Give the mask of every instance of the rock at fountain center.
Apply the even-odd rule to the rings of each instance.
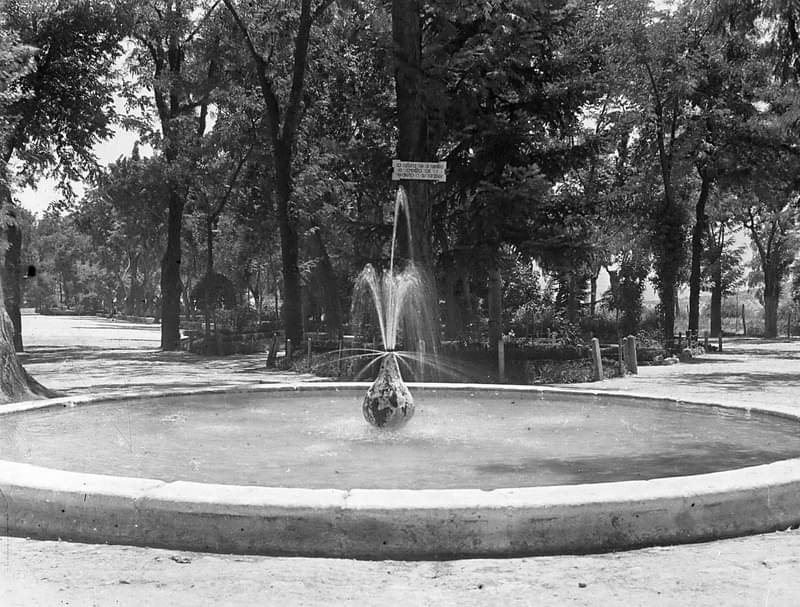
[[[384,358],[376,379],[367,392],[362,405],[362,411],[365,418],[370,424],[380,428],[399,428],[409,421],[414,413],[415,408],[412,396],[401,377],[396,355],[388,353]]]

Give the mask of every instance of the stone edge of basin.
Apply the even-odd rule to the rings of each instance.
[[[786,529],[800,524],[800,458],[763,465],[702,475],[609,483],[483,490],[473,489],[437,490],[319,489],[235,486],[75,473],[0,460],[0,533],[33,538],[140,545],[184,550],[252,554],[384,559],[431,559],[587,553],[701,541]],[[204,393],[333,389],[360,389],[365,385],[315,382],[305,385],[263,385],[246,387],[83,396],[3,406],[0,413],[114,400]],[[538,387],[426,384],[424,389],[539,393],[623,397],[678,404],[687,401],[642,395]],[[799,418],[788,411],[759,407],[757,411]],[[757,408],[716,404],[712,406],[751,410]]]

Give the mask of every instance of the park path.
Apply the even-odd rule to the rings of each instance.
[[[111,320],[107,318],[27,315],[23,319],[23,339],[26,351],[20,356],[25,368],[44,385],[68,395],[92,392],[105,392],[126,389],[166,389],[173,387],[231,386],[256,383],[312,381],[314,376],[294,373],[267,372],[265,353],[224,357],[206,357],[185,352],[163,352],[159,350],[160,326]]]
[[[204,554],[123,546],[106,546],[0,538],[0,606],[115,606],[166,605],[174,606],[301,605],[471,605],[670,606],[800,606],[800,531],[783,532],[700,544],[646,549],[612,554],[511,559],[482,559],[436,562],[361,561]],[[311,380],[308,376],[266,372],[262,355],[202,359],[185,353],[158,352],[159,327],[88,318],[25,317],[27,353],[22,356],[27,369],[46,386],[69,393],[178,385],[231,385],[254,382]],[[758,403],[760,399],[800,409],[800,342],[767,342],[743,338],[726,343],[725,350],[677,366],[641,367],[639,375],[578,386],[594,390],[619,391],[722,402]]]
[[[157,325],[136,324],[92,317],[56,317],[31,315],[25,317],[23,336],[27,351],[22,356],[23,363],[31,374],[46,386],[71,394],[117,390],[129,387],[153,388],[179,386],[237,385],[259,383],[314,381],[312,375],[266,371],[264,354],[241,355],[225,357],[205,357],[184,352],[163,352],[159,350],[160,330]],[[800,405],[800,340],[767,340],[737,338],[726,340],[722,353],[713,353],[679,365],[640,366],[639,375],[583,384],[570,384],[562,387],[606,391],[620,391],[726,403],[735,400],[752,404],[768,398],[772,404]]]
[[[640,366],[638,375],[596,382],[569,385],[564,387],[594,390],[630,392],[683,399],[725,403],[734,402],[755,405],[765,400],[771,403],[800,410],[800,339],[769,340],[737,337],[726,339],[721,353],[713,352],[686,362],[674,365]]]

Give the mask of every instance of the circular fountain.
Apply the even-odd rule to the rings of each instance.
[[[300,386],[268,385],[233,391],[206,390],[35,401],[8,407],[0,417],[0,509],[6,534],[221,552],[365,558],[447,558],[593,552],[706,540],[787,528],[800,522],[800,441],[797,418],[773,408],[749,409],[670,400],[530,387],[427,384],[410,384],[417,397],[416,421],[397,431],[373,428],[362,420],[356,403],[367,384],[313,383]]]
[[[522,386],[411,384],[416,399],[403,382],[398,361],[425,364],[425,355],[396,352],[398,334],[421,346],[435,325],[423,274],[409,260],[401,270],[394,268],[394,236],[388,272],[367,266],[357,282],[354,303],[368,301],[385,349],[373,352],[371,365],[382,363],[372,385],[315,382],[300,386],[266,385],[231,391],[210,389],[56,399],[6,406],[0,412],[0,520],[5,534],[222,552],[384,559],[443,558],[581,553],[706,540],[781,529],[800,524],[800,418],[776,407],[748,408]],[[395,228],[404,196],[399,189],[395,207]]]

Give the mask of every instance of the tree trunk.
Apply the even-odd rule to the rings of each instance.
[[[461,326],[465,327],[476,320],[475,301],[472,294],[471,286],[471,277],[469,271],[462,268],[460,274],[462,283],[463,293],[461,297],[462,301],[462,309],[464,317],[464,324]]]
[[[161,286],[162,299],[161,304],[161,349],[167,351],[179,350],[180,344],[180,307],[182,288],[180,273],[181,255],[181,236],[184,201],[180,195],[175,189],[177,186],[173,184],[170,191],[166,249],[162,259]]]
[[[690,290],[689,299],[688,333],[696,338],[699,334],[699,308],[701,284],[701,274],[702,270],[701,263],[704,250],[703,239],[707,229],[707,217],[705,211],[710,189],[710,179],[704,169],[701,173],[701,188],[695,208],[695,222],[692,234],[691,269],[689,283]]]
[[[683,243],[684,237],[684,225],[681,210],[675,200],[674,187],[672,180],[673,156],[673,149],[679,113],[677,99],[673,99],[671,115],[665,107],[662,93],[653,75],[650,65],[646,62],[642,65],[648,73],[655,117],[656,137],[660,170],[663,188],[663,202],[656,215],[653,230],[653,241],[656,258],[655,268],[659,284],[659,293],[663,316],[663,333],[666,343],[671,344],[674,336],[676,291],[678,286],[679,271],[684,259]]]
[[[711,337],[719,337],[722,332],[722,294],[723,290],[722,279],[722,265],[720,259],[715,264],[713,270],[713,281],[711,293],[710,312],[710,333]]]
[[[679,283],[679,273],[681,264],[683,260],[683,231],[678,210],[673,205],[672,209],[664,213],[662,220],[658,228],[658,250],[656,269],[659,281],[659,295],[663,317],[663,334],[666,342],[671,343],[674,337],[675,327],[676,294]]]
[[[596,314],[597,298],[597,283],[600,271],[600,266],[598,265],[597,267],[592,269],[592,273],[590,277],[590,296],[589,313],[591,318],[594,318]]]
[[[567,311],[567,318],[570,323],[575,324],[578,320],[578,312],[579,304],[577,294],[577,284],[578,282],[574,271],[570,271],[568,275]]]
[[[13,324],[6,310],[2,290],[0,286],[0,402],[11,402],[42,397],[55,397],[56,393],[49,390],[30,377],[20,362],[13,345]]]
[[[137,314],[143,316],[149,316],[152,314],[151,307],[152,296],[150,286],[150,271],[149,264],[146,264],[143,268],[141,287],[141,297],[137,309]]]
[[[213,221],[211,217],[207,217],[206,222],[206,238],[207,242],[206,269],[206,276],[210,277],[213,273],[213,269],[214,265],[213,261],[214,257],[213,246]]]
[[[433,271],[432,230],[432,210],[429,197],[429,185],[422,181],[402,181],[403,186],[406,191],[409,206],[408,223],[404,219],[404,214],[400,216],[397,234],[397,248],[399,257],[413,261],[420,268],[432,276]]]
[[[659,297],[662,309],[663,329],[664,340],[668,343],[672,343],[675,335],[675,308],[676,302],[674,285],[677,283],[674,277],[661,275],[662,287],[659,290]],[[666,284],[671,285],[668,287],[662,285]]]
[[[425,86],[422,65],[422,42],[419,0],[392,0],[392,31],[394,46],[394,67],[398,122],[398,138],[397,149],[398,159],[406,161],[431,161],[431,145],[429,141],[427,109],[425,103]],[[407,194],[409,204],[410,228],[403,222],[398,227],[398,245],[401,256],[415,261],[432,278],[433,265],[431,208],[429,191],[430,187],[426,181],[402,181]]]
[[[9,192],[3,187],[0,191],[0,204],[6,206],[10,221],[6,226],[5,233],[9,239],[9,245],[0,275],[0,402],[10,402],[43,397],[52,397],[57,395],[33,379],[25,370],[18,358],[15,338],[19,335],[19,351],[22,345],[20,326],[15,327],[4,296],[4,286],[9,273],[12,281],[16,280],[16,292],[19,294],[19,260],[21,256],[21,232],[14,220],[14,211]],[[0,176],[0,186],[4,186],[6,176],[4,171]],[[3,172],[7,157],[0,162]],[[16,311],[19,312],[19,295],[17,295]],[[8,254],[11,249],[16,249],[16,253]],[[14,229],[10,230],[13,224]]]
[[[137,315],[137,303],[140,298],[140,291],[137,278],[138,270],[138,255],[135,254],[131,256],[129,272],[130,272],[130,282],[128,294],[125,307],[125,313],[129,315]]]
[[[768,270],[764,276],[764,310],[765,338],[773,338],[777,337],[778,331],[778,308],[780,292],[780,281],[774,274]]]
[[[322,287],[325,316],[325,323],[329,332],[338,335],[342,327],[342,309],[339,290],[339,281],[330,259],[322,236],[321,229],[316,229],[311,231],[309,244],[311,249],[312,256],[319,260],[317,267],[317,276]]]
[[[445,288],[446,313],[446,334],[448,338],[453,339],[457,338],[463,330],[464,326],[462,308],[456,291],[456,287],[459,277],[457,273],[451,271],[446,273]]]
[[[430,139],[426,98],[427,93],[422,64],[421,0],[392,0],[392,35],[394,46],[394,67],[398,133],[397,158],[404,161],[431,161],[435,145]],[[432,236],[432,210],[430,196],[430,183],[418,180],[402,181],[408,200],[409,225],[402,221],[398,228],[398,248],[401,256],[414,261],[422,275],[422,279],[435,300],[428,302],[433,319],[439,317],[437,290],[435,282]],[[428,344],[429,352],[438,349],[438,330],[434,343]]]
[[[279,147],[275,151],[276,208],[281,240],[282,263],[283,277],[283,299],[282,314],[285,333],[287,338],[292,340],[293,344],[301,344],[303,335],[301,285],[299,266],[299,239],[290,212],[291,182],[291,150]]]
[[[499,267],[495,266],[489,271],[488,288],[488,308],[489,330],[489,344],[490,348],[496,348],[499,341],[502,337],[502,277]]]
[[[207,215],[206,222],[206,229],[207,251],[205,275],[205,289],[201,292],[203,297],[204,333],[207,339],[205,346],[208,353],[210,346],[210,339],[212,320],[214,325],[214,332],[218,333],[217,327],[215,322],[214,309],[215,302],[212,299],[212,281],[211,277],[213,272],[213,227],[211,217]],[[218,346],[215,354],[221,355],[223,353]]]
[[[5,300],[5,306],[13,326],[13,344],[15,351],[19,352],[23,351],[22,329],[21,322],[21,268],[22,232],[17,223],[13,206],[9,206],[8,216],[10,220],[6,227],[6,235],[8,247],[5,253],[3,272],[3,283],[6,287]]]

